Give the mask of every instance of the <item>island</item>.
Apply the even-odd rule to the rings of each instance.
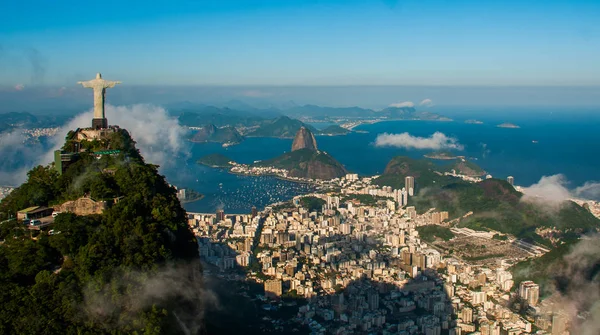
[[[224,155],[217,153],[214,154],[210,154],[203,157],[197,160],[197,163],[203,165],[213,168],[228,168],[233,166],[232,162],[234,161]]]
[[[465,123],[468,124],[483,124],[483,122],[475,119],[468,119],[470,120],[466,120]]]
[[[448,151],[436,151],[424,155],[424,157],[432,159],[443,160],[453,160],[459,158],[459,157]]]
[[[503,123],[499,125],[497,125],[497,127],[502,128],[509,128],[513,129],[520,128],[520,126],[510,123]]]

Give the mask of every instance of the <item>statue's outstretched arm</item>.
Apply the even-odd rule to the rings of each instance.
[[[89,81],[80,81],[76,83],[79,84],[83,85],[83,87],[88,88],[92,88],[93,86],[93,84]]]
[[[119,81],[108,81],[107,83],[106,81],[106,86],[104,87],[108,88],[112,88],[117,84],[121,84],[121,82]]]

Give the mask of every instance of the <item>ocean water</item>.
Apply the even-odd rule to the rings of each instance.
[[[454,122],[418,121],[393,121],[361,126],[357,128],[368,133],[354,133],[344,136],[317,136],[318,147],[334,156],[350,171],[362,175],[382,174],[388,161],[394,156],[403,155],[418,158],[433,150],[376,147],[374,143],[378,134],[407,132],[414,136],[427,137],[438,131],[456,139],[465,149],[456,153],[468,157],[495,177],[504,178],[510,175],[514,176],[516,184],[526,186],[536,183],[543,176],[563,173],[569,182],[568,187],[574,188],[590,181],[600,181],[600,110],[561,111],[524,109],[507,112],[456,109],[438,112],[453,118]],[[259,209],[272,202],[286,200],[296,195],[311,191],[310,187],[280,180],[270,177],[242,177],[229,174],[225,171],[204,167],[194,163],[197,159],[207,154],[219,152],[238,162],[247,163],[271,158],[290,150],[292,139],[250,138],[238,145],[223,149],[219,144],[192,144],[190,157],[185,164],[165,173],[170,182],[182,187],[190,187],[206,195],[201,201],[184,204],[188,211],[212,212],[219,207],[230,213],[247,213],[254,204]],[[518,129],[499,128],[495,125],[508,122],[520,125]],[[465,124],[464,120],[473,118],[480,120],[485,124]]]

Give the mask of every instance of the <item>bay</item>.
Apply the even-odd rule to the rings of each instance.
[[[365,125],[355,128],[367,133],[354,133],[344,136],[317,136],[317,143],[320,150],[326,151],[346,166],[349,171],[363,175],[382,174],[388,161],[393,157],[399,155],[421,158],[433,149],[420,150],[407,148],[377,147],[374,142],[379,134],[407,132],[413,136],[428,137],[437,131],[456,139],[465,149],[454,153],[470,158],[495,177],[503,179],[510,175],[514,176],[516,184],[526,186],[536,183],[543,176],[564,174],[569,182],[568,187],[574,188],[588,181],[600,181],[600,119],[598,111],[561,112],[545,111],[533,112],[524,108],[523,113],[513,110],[503,113],[499,111],[483,114],[479,111],[446,113],[454,118],[454,122],[422,121],[391,121]],[[241,144],[225,148],[217,144],[191,144],[190,155],[183,165],[164,172],[169,181],[181,187],[188,187],[204,194],[205,198],[199,201],[185,204],[187,211],[214,212],[218,207],[232,213],[248,213],[253,205],[260,209],[271,202],[287,200],[296,195],[312,191],[308,186],[280,180],[273,177],[249,177],[232,175],[222,170],[208,168],[194,163],[198,158],[211,153],[221,153],[238,162],[248,164],[258,160],[269,159],[290,150],[292,139],[258,138],[248,138]],[[513,129],[496,127],[505,121],[517,124],[521,128]],[[485,124],[468,124],[463,121],[472,118],[480,119]],[[438,165],[447,162],[437,160]]]

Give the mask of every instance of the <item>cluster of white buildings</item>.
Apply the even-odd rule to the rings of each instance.
[[[506,262],[500,261],[484,266],[475,266],[441,252],[421,240],[416,228],[423,225],[438,224],[447,219],[448,213],[430,210],[419,215],[413,206],[401,207],[393,200],[381,200],[372,205],[366,205],[354,200],[343,201],[344,197],[355,192],[390,198],[395,192],[386,187],[377,188],[370,185],[370,179],[347,176],[338,182],[344,186],[338,194],[312,194],[325,202],[321,210],[312,212],[302,207],[298,197],[291,206],[267,207],[264,212],[245,215],[193,214],[189,222],[200,241],[200,255],[207,261],[218,266],[223,271],[239,266],[248,268],[247,278],[264,284],[265,296],[276,302],[281,298],[305,298],[309,303],[299,308],[294,320],[309,327],[313,333],[353,334],[358,333],[405,334],[476,334],[495,335],[532,333],[536,326],[539,334],[559,334],[553,330],[566,329],[565,319],[546,314],[539,318],[522,316],[507,307],[516,296],[535,310],[539,297],[539,286],[526,282],[514,293],[515,284]]]

